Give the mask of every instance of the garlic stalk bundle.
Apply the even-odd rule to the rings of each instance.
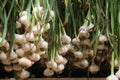
[[[43,73],[45,76],[50,76],[54,75],[54,71],[52,69],[46,68]]]
[[[31,74],[27,71],[23,69],[22,70],[20,73],[19,71],[17,75],[22,79],[25,79],[29,77],[30,75]]]
[[[69,44],[71,42],[71,38],[67,35],[66,34],[61,36],[61,40],[62,44]]]
[[[94,74],[95,73],[97,73],[100,69],[98,65],[94,64],[92,64],[91,66],[90,64],[89,71]]]
[[[0,60],[6,60],[7,58],[7,56],[5,52],[3,51],[1,51],[0,54]]]
[[[4,68],[7,72],[11,72],[13,69],[12,65],[5,65]]]
[[[32,64],[31,60],[27,59],[29,58],[23,57],[19,59],[18,63],[21,65],[25,67],[31,67],[32,65]]]
[[[25,44],[26,42],[26,38],[24,34],[15,34],[15,38],[14,39],[16,40],[13,40],[17,43],[21,44]]]
[[[106,79],[107,80],[120,80],[117,78],[118,77],[113,74],[109,75]]]

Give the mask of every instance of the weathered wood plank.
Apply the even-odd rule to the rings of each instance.
[[[27,80],[107,80],[104,78],[88,78],[90,79],[86,78],[31,78]],[[13,80],[11,79],[0,79],[1,80]]]

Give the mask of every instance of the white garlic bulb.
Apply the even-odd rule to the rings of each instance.
[[[54,75],[54,71],[52,69],[46,68],[43,73],[45,76],[50,76]]]
[[[16,40],[13,40],[17,43],[22,44],[26,43],[26,39],[24,34],[15,34],[15,38],[14,39]]]
[[[23,49],[21,48],[17,49],[16,48],[16,53],[18,57],[24,57],[25,55],[25,53]]]
[[[35,36],[33,32],[28,32],[30,33],[26,33],[26,39],[29,41],[34,41],[38,40],[38,36]]]
[[[0,60],[6,60],[7,58],[7,56],[5,52],[3,51],[1,51],[0,54]]]
[[[11,72],[13,69],[12,65],[5,65],[4,68],[7,72]]]
[[[21,79],[25,79],[29,77],[30,75],[31,74],[27,71],[23,69],[22,71],[17,74]]]
[[[27,67],[31,67],[32,65],[32,64],[31,60],[27,59],[29,58],[23,57],[19,59],[18,63],[23,66]]]
[[[12,60],[16,59],[17,58],[17,54],[12,50],[10,53],[9,59]]]

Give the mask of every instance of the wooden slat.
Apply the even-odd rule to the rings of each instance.
[[[86,78],[31,78],[27,80],[107,80],[104,78],[88,78],[90,79]],[[0,79],[1,80],[13,80],[11,79]]]
[[[86,78],[32,78],[28,80],[107,80],[104,78],[88,78],[90,79]]]

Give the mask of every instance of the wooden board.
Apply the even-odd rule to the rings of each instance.
[[[31,78],[27,80],[107,80],[104,78],[88,78],[90,79],[86,78]],[[12,79],[0,79],[1,80],[14,80]]]

